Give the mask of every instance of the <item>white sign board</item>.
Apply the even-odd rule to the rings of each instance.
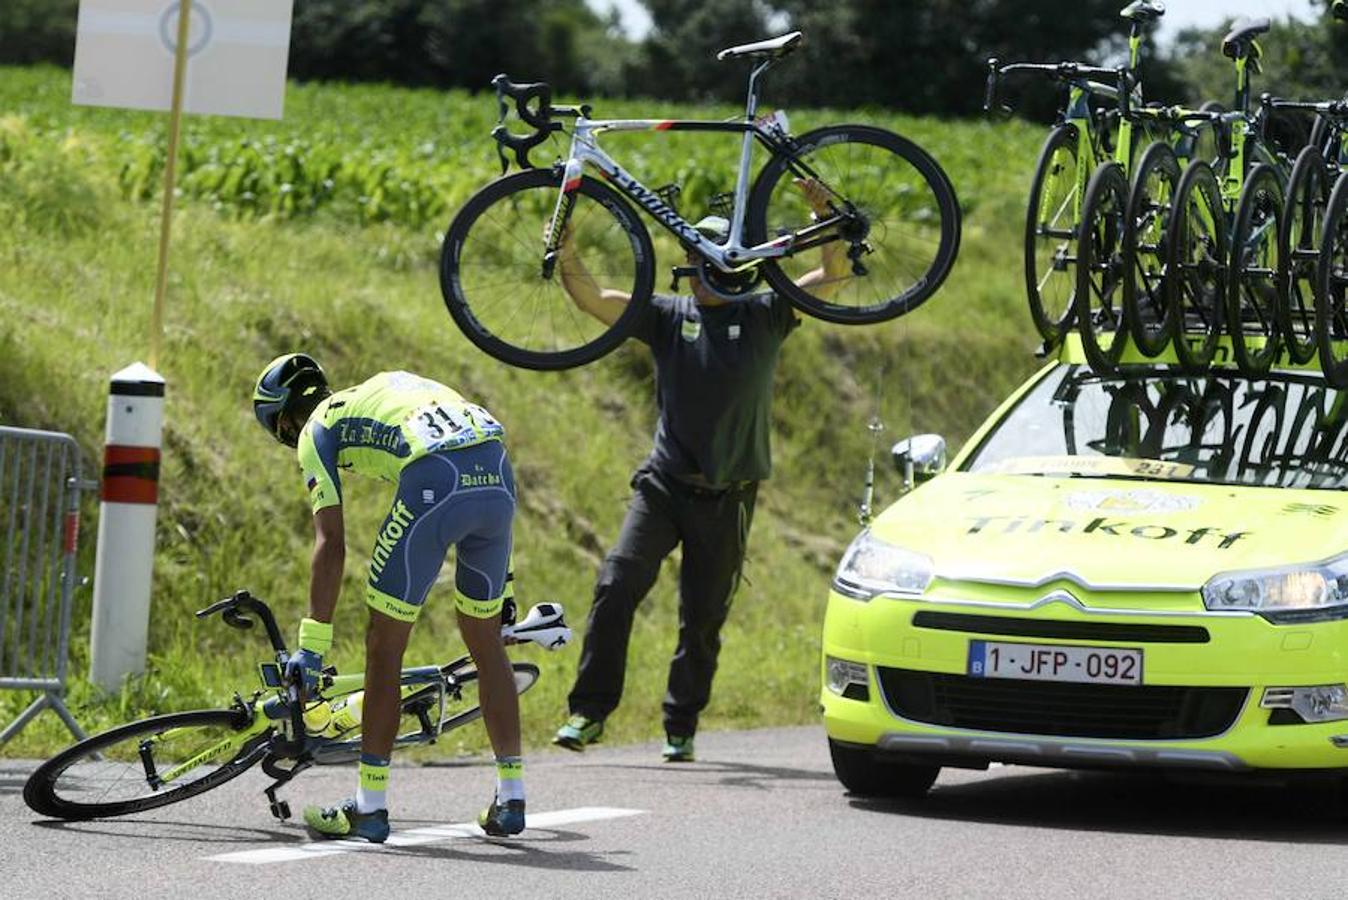
[[[278,119],[282,117],[293,0],[192,0],[183,110],[192,113]],[[179,3],[174,0],[80,0],[72,98],[74,104],[169,111],[171,103],[179,17]]]

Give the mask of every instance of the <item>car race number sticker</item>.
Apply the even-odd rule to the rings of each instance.
[[[1192,465],[1154,460],[1114,457],[1062,456],[1030,457],[1019,457],[998,462],[981,471],[990,474],[1083,474],[1141,476],[1163,479],[1186,479],[1195,471]]]

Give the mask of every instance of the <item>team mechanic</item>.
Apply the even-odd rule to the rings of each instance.
[[[456,545],[455,600],[459,629],[479,673],[483,715],[496,758],[497,782],[495,798],[478,818],[488,835],[519,834],[526,824],[517,693],[501,635],[501,612],[509,593],[515,485],[503,441],[504,429],[489,413],[440,383],[406,372],[385,372],[333,394],[319,365],[308,355],[296,352],[271,361],[256,382],[252,403],[258,420],[274,438],[297,451],[314,514],[316,538],[312,560],[308,616],[300,622],[298,650],[287,663],[286,674],[312,692],[321,674],[322,658],[332,645],[333,616],[342,578],[345,554],[340,469],[398,484],[391,509],[378,534],[370,565],[361,759],[357,795],[331,808],[306,807],[304,821],[323,838],[357,836],[379,844],[390,834],[386,801],[390,757],[400,717],[400,670],[409,635],[451,545]]]
[[[720,648],[720,634],[740,578],[758,483],[770,474],[770,413],[773,379],[781,344],[800,322],[787,301],[774,293],[753,294],[733,301],[722,300],[693,277],[691,297],[655,296],[643,309],[632,334],[650,346],[656,366],[659,415],[652,453],[632,477],[633,494],[617,542],[603,562],[595,589],[576,680],[568,699],[570,717],[553,738],[556,744],[578,751],[601,737],[605,718],[617,708],[623,690],[627,651],[635,610],[654,584],[662,560],[682,541],[683,555],[679,584],[679,631],[663,704],[666,762],[692,761],[698,717],[708,703]],[[630,295],[600,288],[583,265],[570,234],[564,234],[559,257],[563,287],[577,307],[608,325],[623,313]],[[798,283],[828,297],[851,271],[837,241],[823,245],[821,266],[799,278]],[[817,217],[830,215],[827,191],[815,181],[796,182]],[[726,219],[709,215],[695,225],[700,234],[723,244],[729,236]],[[696,264],[700,258],[688,251],[688,263]]]

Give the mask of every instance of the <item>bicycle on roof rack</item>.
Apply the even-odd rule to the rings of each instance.
[[[506,172],[509,150],[523,171],[500,178],[478,191],[455,216],[442,243],[441,289],[453,320],[476,346],[499,360],[530,369],[563,369],[593,361],[615,348],[631,331],[654,286],[655,259],[651,236],[631,206],[643,210],[697,260],[695,266],[675,268],[675,277],[697,277],[710,292],[733,302],[766,284],[806,314],[840,324],[866,324],[884,321],[914,310],[941,286],[957,257],[960,235],[960,211],[950,179],[928,153],[901,135],[863,124],[832,125],[793,136],[784,113],[758,116],[760,77],[774,64],[801,45],[801,33],[724,49],[718,60],[752,60],[745,114],[729,121],[592,119],[590,106],[553,105],[548,84],[513,84],[505,74],[494,79],[501,121],[492,132]],[[603,133],[693,131],[741,135],[741,146],[733,193],[725,201],[730,234],[723,244],[704,236],[675,209],[670,192],[649,188],[599,147]],[[567,239],[598,289],[631,298],[611,325],[586,316],[575,307],[562,282],[558,251]],[[559,119],[572,120],[568,157],[544,168],[534,168],[528,155],[552,136],[568,130]],[[827,196],[827,214],[816,215],[794,181],[814,180]],[[532,134],[512,134],[505,125],[509,100]],[[755,143],[767,152],[768,160],[751,183],[750,168]],[[825,268],[824,249],[845,254],[844,265]]]
[[[1056,121],[1040,151],[1031,183],[1024,238],[1025,286],[1032,319],[1043,341],[1045,352],[1056,348],[1077,324],[1078,274],[1088,192],[1093,174],[1112,162],[1125,180],[1137,173],[1129,203],[1149,230],[1154,228],[1157,195],[1167,194],[1179,179],[1179,160],[1217,156],[1215,132],[1208,114],[1218,105],[1209,103],[1197,111],[1144,103],[1138,70],[1145,29],[1164,15],[1166,6],[1156,0],[1134,0],[1119,12],[1129,23],[1129,56],[1126,65],[1110,69],[1079,62],[1003,64],[990,58],[984,104],[985,112],[1010,112],[998,99],[1002,80],[1010,75],[1043,75],[1065,87],[1065,99]],[[1116,273],[1115,282],[1126,292],[1147,281],[1130,272]],[[1118,242],[1123,232],[1118,229],[1096,237]],[[1155,143],[1143,154],[1140,137]]]
[[[25,784],[23,798],[30,808],[42,815],[71,821],[112,817],[158,808],[193,797],[230,781],[258,764],[274,782],[264,791],[274,817],[288,819],[290,806],[275,793],[300,773],[316,764],[352,763],[359,758],[364,673],[341,673],[327,666],[317,695],[300,702],[296,685],[284,683],[282,673],[289,654],[269,606],[243,590],[196,613],[203,619],[219,613],[229,626],[245,631],[261,620],[276,656],[259,667],[262,685],[247,701],[237,693],[229,707],[159,715],[123,725],[71,745],[36,769]],[[439,736],[477,720],[482,714],[477,698],[477,672],[466,655],[447,663],[401,670],[401,717],[394,752],[436,741]],[[533,642],[550,650],[564,646],[572,638],[560,603],[540,603],[521,622],[502,625],[507,643]],[[522,695],[539,679],[539,668],[529,662],[512,663],[516,690]]]

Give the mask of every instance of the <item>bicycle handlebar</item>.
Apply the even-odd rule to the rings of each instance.
[[[988,59],[988,72],[983,109],[985,113],[998,112],[1009,113],[1011,108],[997,103],[998,86],[1001,78],[1007,75],[1021,73],[1036,73],[1048,75],[1056,80],[1065,82],[1080,81],[1085,82],[1091,79],[1110,79],[1116,81],[1116,88],[1103,84],[1091,84],[1092,90],[1097,93],[1114,93],[1119,103],[1121,113],[1126,116],[1130,99],[1131,75],[1127,67],[1109,68],[1097,67],[1075,62],[1045,63],[1014,63],[1002,66],[996,57]]]
[[[1325,101],[1293,101],[1274,98],[1268,93],[1263,93],[1260,98],[1261,105],[1268,109],[1301,111],[1337,117],[1348,117],[1348,98]]]
[[[505,73],[494,76],[491,83],[496,93],[499,116],[491,135],[498,145],[498,155],[502,164],[502,175],[509,168],[505,150],[512,150],[520,167],[526,169],[534,168],[528,157],[531,150],[545,141],[549,135],[562,129],[562,125],[552,120],[552,115],[589,116],[588,106],[572,107],[552,107],[551,102],[551,86],[544,82],[517,84],[512,82]],[[521,135],[511,133],[504,124],[510,108],[506,100],[513,100],[516,114],[520,120],[534,129],[533,134]]]
[[[246,590],[240,590],[233,595],[211,605],[195,614],[197,618],[204,619],[218,612],[223,613],[222,617],[226,624],[237,629],[243,630],[252,629],[254,622],[245,613],[250,612],[254,614],[262,621],[270,642],[277,653],[287,653],[287,648],[275,619],[268,606],[262,601],[254,597]]]

